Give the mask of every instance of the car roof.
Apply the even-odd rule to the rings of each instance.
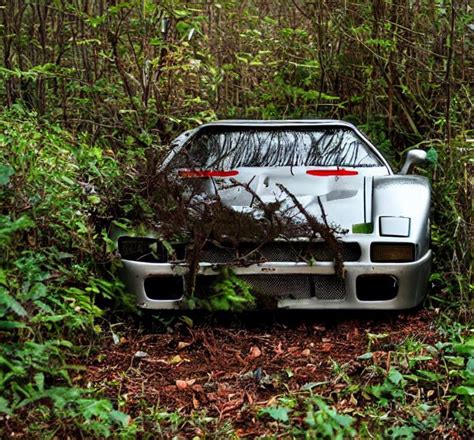
[[[262,120],[240,119],[230,119],[228,120],[221,120],[204,124],[199,127],[200,128],[218,126],[248,126],[252,127],[259,126],[284,127],[293,126],[293,127],[300,126],[310,126],[321,125],[326,126],[330,125],[337,126],[342,126],[353,129],[357,129],[353,124],[341,120],[325,119],[302,119]]]

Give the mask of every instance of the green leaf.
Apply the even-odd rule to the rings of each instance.
[[[43,373],[42,372],[38,372],[40,373],[35,374],[34,379],[39,391],[42,392],[44,391],[44,386],[45,378]]]
[[[14,170],[11,166],[4,164],[0,164],[0,185],[3,186],[8,184],[10,180],[10,177],[14,174]]]
[[[6,306],[14,312],[19,316],[27,316],[27,312],[26,311],[23,307],[16,299],[11,296],[5,288],[1,287],[0,288],[0,304],[4,304]]]
[[[7,271],[2,269],[0,269],[0,284],[5,285],[3,286],[8,286],[7,273]]]
[[[474,358],[469,358],[469,359],[466,366],[466,371],[473,372],[474,374]]]
[[[389,428],[386,432],[388,434],[387,438],[396,439],[410,440],[415,438],[415,434],[419,430],[415,427],[404,425],[402,426],[397,426]]]
[[[15,321],[0,321],[0,329],[6,329],[23,328],[27,328],[27,326],[23,323]]]
[[[29,293],[31,299],[35,300],[47,296],[47,288],[45,284],[41,283],[35,283],[32,287]]]
[[[261,410],[259,414],[262,415],[267,415],[271,417],[273,419],[277,421],[283,422],[287,422],[289,421],[289,417],[288,415],[291,410],[290,408],[281,406],[274,406],[272,407],[268,407]]]
[[[353,422],[353,418],[347,415],[345,415],[334,413],[333,415],[332,413],[332,418],[341,426],[346,428],[350,426],[352,423]]]
[[[0,413],[3,413],[11,416],[12,412],[9,406],[9,402],[4,398],[0,396]]]
[[[17,231],[27,229],[35,225],[27,216],[24,215],[13,221],[7,216],[0,216],[0,243],[4,242],[9,240],[12,234]]]
[[[303,384],[300,388],[300,390],[305,391],[311,390],[316,387],[327,384],[329,382],[327,381],[322,381],[320,382],[311,382]]]
[[[465,358],[458,356],[445,356],[445,359],[452,364],[458,366],[463,366],[464,364]]]
[[[470,356],[474,356],[474,338],[468,338],[464,343],[460,344],[454,344],[453,347],[455,351],[462,354],[466,354]]]
[[[109,413],[110,420],[122,426],[123,427],[127,427],[130,423],[131,419],[129,415],[120,411],[114,410]]]
[[[189,11],[185,10],[174,9],[173,12],[174,16],[178,18],[183,18],[189,16]]]
[[[89,202],[89,203],[94,204],[99,204],[101,201],[100,197],[96,195],[91,195],[87,198]]]
[[[459,386],[453,389],[453,392],[459,395],[474,396],[474,387],[462,385],[463,386]]]
[[[373,353],[372,352],[369,352],[365,353],[357,357],[357,359],[362,360],[367,360],[372,358],[373,357]]]
[[[89,420],[94,417],[104,418],[104,416],[108,416],[112,409],[112,405],[110,401],[103,399],[99,400],[93,399],[80,399],[79,403],[81,410],[82,415]]]
[[[432,164],[436,164],[438,161],[438,154],[436,149],[432,147],[427,151],[426,157],[427,161]]]
[[[436,382],[437,382],[443,378],[443,376],[439,374],[426,370],[417,370],[417,374],[422,378],[429,381]]]
[[[398,385],[404,377],[402,375],[397,369],[393,368],[391,369],[390,370],[388,376],[389,381],[396,385]]]

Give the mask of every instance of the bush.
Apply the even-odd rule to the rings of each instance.
[[[100,331],[97,321],[104,313],[96,304],[97,298],[111,298],[121,285],[113,279],[105,280],[99,265],[111,251],[110,243],[105,232],[97,229],[96,219],[104,210],[101,201],[101,192],[110,189],[120,174],[117,163],[98,148],[86,145],[55,125],[42,124],[34,113],[28,113],[17,105],[0,115],[0,248],[0,408],[0,412],[11,417],[43,402],[42,411],[50,412],[46,419],[56,416],[80,423],[86,421],[93,432],[97,429],[90,422],[94,419],[104,419],[105,426],[98,433],[105,436],[108,424],[118,420],[123,416],[113,411],[111,403],[84,396],[84,392],[74,387],[71,375],[77,367],[68,364],[78,349],[70,339],[77,345],[85,335]]]

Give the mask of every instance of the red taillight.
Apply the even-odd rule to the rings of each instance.
[[[186,169],[188,170],[179,170],[177,175],[181,178],[199,178],[222,177],[231,177],[235,176],[239,174],[239,172],[235,170],[224,171],[220,170],[221,171],[215,170],[192,170]]]
[[[353,176],[358,175],[358,171],[350,170],[348,170],[341,168],[337,169],[334,169],[330,170],[324,169],[314,170],[310,170],[306,171],[306,174],[314,176]]]

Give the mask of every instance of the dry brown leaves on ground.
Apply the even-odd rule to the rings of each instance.
[[[370,341],[374,362],[389,368],[391,351],[396,344],[413,335],[429,344],[435,337],[432,312],[426,310],[408,314],[376,314],[363,316],[352,314],[331,313],[323,318],[318,314],[294,314],[270,318],[262,312],[223,320],[215,318],[198,319],[191,328],[177,318],[174,325],[160,332],[145,329],[140,332],[132,329],[126,330],[117,345],[106,339],[98,354],[89,359],[86,376],[77,379],[105,390],[105,394],[116,397],[118,392],[126,402],[125,410],[134,418],[137,404],[144,401],[155,407],[186,413],[205,408],[208,415],[221,419],[230,418],[235,428],[248,434],[258,421],[248,407],[272,404],[279,395],[298,390],[308,383],[332,383],[334,362],[346,365],[348,371],[355,373],[362,368],[358,357],[368,351],[369,335],[380,335]],[[345,384],[333,383],[335,390]]]

